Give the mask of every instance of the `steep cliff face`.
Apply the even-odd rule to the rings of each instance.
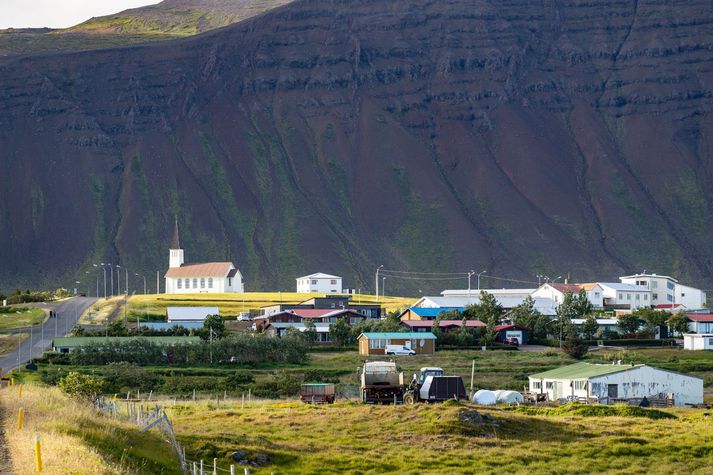
[[[375,266],[424,271],[463,270],[484,266],[492,275],[531,280],[536,273],[569,273],[576,279],[613,279],[620,273],[646,269],[711,283],[712,258],[713,132],[713,13],[707,0],[695,0],[671,7],[664,1],[470,1],[300,0],[260,17],[190,39],[134,48],[0,61],[0,147],[4,172],[0,177],[0,288],[17,282],[51,282],[62,276],[82,274],[93,261],[108,260],[146,271],[164,269],[172,218],[178,214],[188,261],[232,258],[245,274],[248,289],[293,285],[295,276],[317,270],[342,274],[350,286],[369,288]],[[393,281],[386,286],[406,291],[425,288],[423,282]]]

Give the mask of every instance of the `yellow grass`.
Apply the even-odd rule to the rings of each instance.
[[[105,324],[107,320],[117,307],[122,307],[125,300],[123,296],[122,297],[116,296],[118,297],[110,297],[106,299],[99,299],[95,304],[90,307],[81,315],[78,323],[82,325],[101,325]]]
[[[23,341],[29,337],[29,333],[21,333],[17,334],[0,334],[0,356],[12,350],[17,347],[20,341]]]
[[[246,293],[198,294],[183,294],[135,295],[129,298],[128,311],[137,314],[147,313],[152,314],[164,314],[167,306],[218,306],[222,315],[235,315],[265,306],[280,304],[295,304],[314,297],[321,297],[325,294],[309,294],[290,292],[250,292]],[[388,311],[392,311],[406,308],[415,302],[416,298],[386,296],[378,302]],[[351,301],[357,304],[373,304],[377,303],[374,295],[354,295]]]

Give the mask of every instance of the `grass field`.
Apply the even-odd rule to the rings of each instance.
[[[34,307],[2,307],[0,310],[0,331],[26,327],[37,325],[44,321],[47,314],[43,309]]]
[[[12,350],[17,347],[20,341],[23,341],[29,337],[29,334],[25,333],[21,333],[17,334],[0,334],[0,356]]]
[[[222,316],[236,316],[243,312],[269,305],[298,303],[314,297],[320,297],[325,294],[306,294],[290,292],[249,292],[241,293],[207,294],[135,295],[128,298],[127,317],[133,322],[138,318],[142,321],[148,320],[153,321],[165,319],[166,306],[218,306]],[[105,322],[106,316],[115,311],[120,315],[124,316],[124,298],[116,297],[106,300],[102,299],[84,313],[80,322],[84,324],[101,323]],[[418,299],[405,297],[383,297],[378,303],[374,295],[353,295],[353,303],[372,304],[380,303],[388,311],[392,311],[407,308]],[[96,314],[93,321],[88,317],[90,313]]]
[[[616,415],[630,413],[616,408],[604,408],[594,417],[575,415],[530,415],[507,409],[487,408],[455,403],[407,406],[371,406],[348,402],[327,406],[311,406],[295,402],[286,403],[272,402],[256,403],[243,407],[239,401],[217,407],[212,403],[188,403],[169,408],[173,423],[189,459],[219,459],[219,466],[226,469],[231,462],[229,456],[234,450],[244,450],[250,458],[265,454],[271,462],[263,468],[250,470],[255,474],[281,473],[351,473],[370,474],[393,473],[419,474],[498,473],[602,473],[610,474],[653,473],[676,473],[709,474],[713,457],[713,411],[693,410],[667,410],[675,419],[657,419]],[[640,410],[645,415],[657,415],[653,410]]]
[[[22,399],[18,399],[17,386],[0,389],[0,413],[10,455],[16,473],[23,474],[35,473],[34,454],[34,436],[39,435],[42,443],[43,473],[54,474],[105,474],[118,473],[141,474],[175,473],[179,471],[178,464],[167,443],[155,432],[141,433],[132,425],[100,416],[88,406],[68,400],[58,389],[30,382],[23,387]],[[16,415],[20,406],[25,409],[25,422],[22,431],[16,429]]]

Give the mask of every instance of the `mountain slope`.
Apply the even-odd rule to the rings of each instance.
[[[0,30],[0,56],[35,53],[99,49],[125,45],[145,43],[190,36],[218,28],[250,18],[287,3],[292,0],[165,0],[158,4],[129,10],[113,15],[94,18],[73,27],[64,29],[20,29]]]
[[[375,267],[429,271],[486,268],[489,274],[531,281],[536,273],[569,274],[575,279],[613,279],[623,272],[646,270],[712,283],[712,196],[713,14],[703,0],[670,7],[664,0],[550,3],[449,0],[439,1],[301,0],[254,19],[185,40],[135,48],[0,61],[0,140],[5,172],[0,179],[0,283],[51,281],[72,272],[80,276],[94,261],[110,261],[148,272],[165,269],[172,219],[178,214],[188,261],[232,258],[245,274],[248,289],[294,285],[294,276],[318,270],[343,275],[351,287],[372,288]],[[462,282],[387,281],[387,291],[411,291],[466,284]]]

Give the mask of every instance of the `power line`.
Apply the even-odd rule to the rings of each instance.
[[[426,272],[408,271],[404,271],[384,269],[380,269],[379,272],[380,274],[385,272],[392,273],[402,274],[421,275],[437,275],[466,276],[470,273],[466,272]]]

